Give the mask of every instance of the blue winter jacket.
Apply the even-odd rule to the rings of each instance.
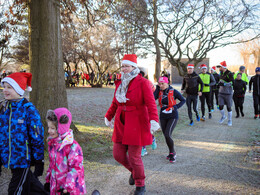
[[[3,165],[7,168],[13,169],[18,168],[26,168],[36,161],[44,159],[44,129],[42,125],[40,116],[38,111],[33,104],[29,102],[24,98],[19,101],[8,101],[5,107],[7,109],[1,109],[0,114],[0,159]]]

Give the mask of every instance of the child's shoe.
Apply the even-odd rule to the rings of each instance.
[[[154,137],[152,144],[151,148],[152,146],[152,150],[155,150],[157,148],[157,144],[155,139]]]
[[[142,157],[148,154],[147,149],[146,151],[146,147],[143,147],[142,150],[141,155]]]

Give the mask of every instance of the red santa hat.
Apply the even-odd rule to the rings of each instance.
[[[211,70],[215,72],[216,72],[216,67],[214,66],[210,68],[212,69]]]
[[[194,70],[194,64],[189,64],[188,63],[187,68],[193,68]]]
[[[219,68],[220,67],[227,68],[226,61],[220,62],[220,65],[216,66]]]
[[[203,64],[201,64],[200,67],[200,69],[207,69],[207,65]]]
[[[137,58],[136,54],[125,54],[122,60],[122,64],[125,64],[130,65],[136,67],[137,67]]]
[[[30,73],[21,72],[17,72],[12,74],[11,74],[3,79],[1,82],[2,87],[4,83],[5,82],[9,84],[10,84],[17,93],[22,96],[24,94],[25,90],[30,91],[32,90],[31,86],[32,74]]]

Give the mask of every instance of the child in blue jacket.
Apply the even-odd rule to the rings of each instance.
[[[24,92],[28,84],[28,89],[31,90],[31,81],[32,75],[31,73],[17,72],[5,77],[1,82],[3,89],[4,100],[0,104],[0,175],[1,173],[1,166],[11,169],[12,175],[11,181],[9,185],[8,192],[9,195],[24,194],[34,194],[33,191],[36,190],[40,194],[45,194],[43,187],[37,178],[43,174],[44,162],[44,130],[39,113],[33,104],[23,97]],[[35,170],[33,174],[29,168],[34,165],[35,166]]]

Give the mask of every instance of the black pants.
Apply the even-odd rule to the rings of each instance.
[[[211,92],[203,92],[201,96],[200,95],[201,106],[202,116],[205,116],[205,99],[208,107],[208,112],[211,112],[211,103],[210,96],[211,98],[210,93]]]
[[[253,95],[254,107],[254,111],[255,115],[256,115],[260,114],[260,95]]]
[[[162,119],[160,120],[161,124],[162,131],[164,135],[166,142],[167,145],[169,149],[169,153],[173,153],[175,152],[174,147],[174,142],[171,137],[172,135],[172,133],[177,123],[178,119],[174,119],[170,118],[172,119]]]
[[[44,191],[43,185],[41,183],[32,173],[30,169],[31,168],[17,168],[15,169],[11,169],[12,175],[11,181],[10,181],[8,189],[8,195],[48,195],[48,193]]]
[[[188,110],[188,115],[190,120],[192,120],[192,116],[191,105],[193,102],[193,109],[197,116],[198,114],[197,107],[197,103],[198,95],[187,95],[186,102],[186,103]]]
[[[218,92],[219,94],[218,90],[212,90],[211,93],[211,108],[214,109],[214,97],[215,95],[216,105],[220,105],[218,103]]]
[[[243,109],[244,97],[238,97],[235,95],[233,95],[233,99],[235,106],[235,108],[237,116],[239,116],[239,109],[241,113],[241,115],[243,115],[242,112],[243,114]]]

